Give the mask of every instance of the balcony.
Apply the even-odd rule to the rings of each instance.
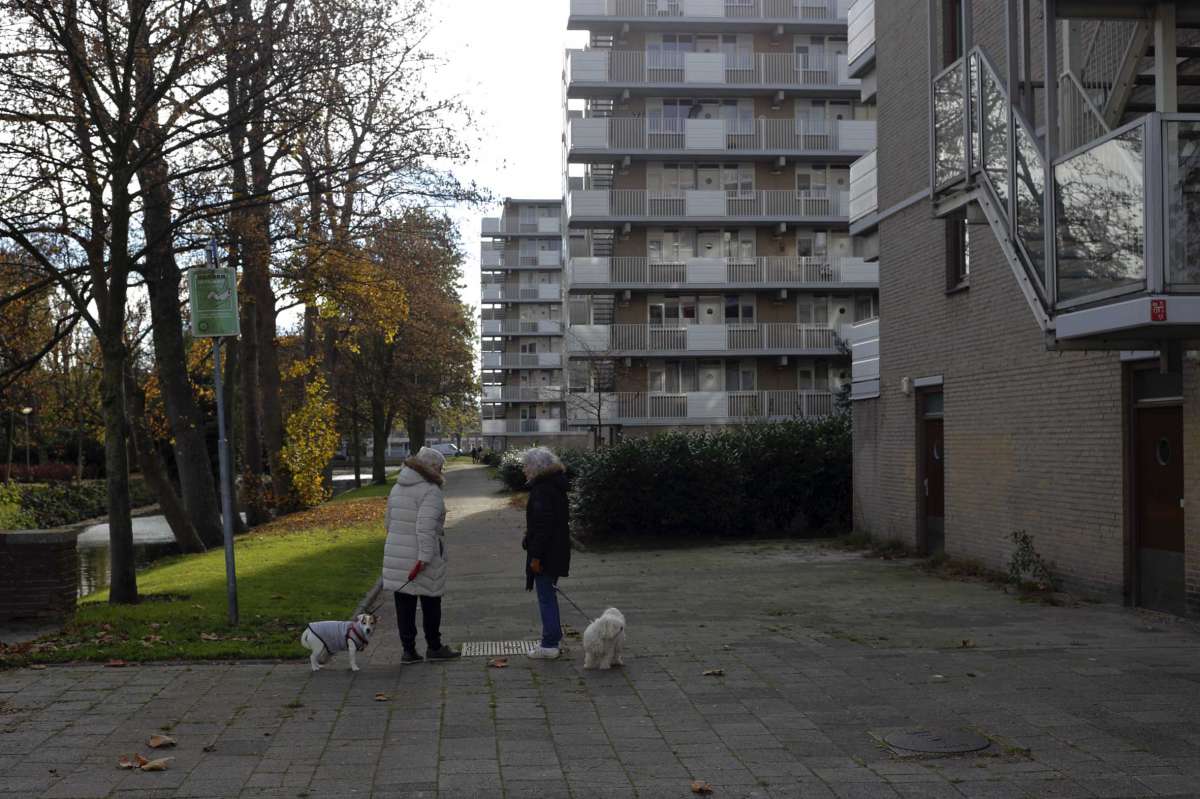
[[[564,431],[563,420],[559,419],[483,419],[482,424],[482,434],[487,435],[516,434],[560,433]]]
[[[482,302],[521,302],[526,301],[541,302],[560,301],[562,293],[560,283],[546,283],[527,286],[507,286],[495,284],[484,284],[481,288]]]
[[[731,23],[760,23],[777,24],[802,22],[832,25],[844,24],[847,16],[845,0],[571,0],[568,29],[589,30],[598,23],[653,22],[667,22],[675,29],[682,23],[704,27],[708,24],[717,24],[722,31]]]
[[[566,345],[571,353],[583,357],[610,357],[664,355],[758,355],[781,354],[835,355],[840,353],[837,331],[829,326],[784,322],[751,324],[697,324],[678,326],[637,324],[589,325],[571,325]]]
[[[564,390],[563,386],[543,386],[535,387],[513,386],[500,386],[490,385],[484,387],[482,398],[484,402],[514,402],[518,403],[535,402],[559,402],[563,400]]]
[[[555,352],[531,353],[502,353],[484,350],[482,360],[483,369],[531,369],[562,368],[562,354]]]
[[[690,96],[747,96],[769,91],[800,90],[817,95],[852,96],[860,91],[860,80],[849,78],[846,56],[840,53],[799,55],[784,53],[751,53],[736,55],[721,53],[651,53],[646,51],[596,48],[567,51],[567,98],[579,99],[595,96],[617,95],[627,91],[634,94],[685,93]]]
[[[762,257],[746,259],[696,258],[673,262],[660,262],[638,257],[617,257],[613,258],[572,258],[568,268],[569,289],[574,292],[646,289],[681,290],[687,289],[776,288],[814,289],[827,288],[878,288],[878,265],[858,258],[844,257],[801,258],[795,257]]]
[[[598,394],[567,394],[568,421],[576,426],[596,423],[599,417],[605,424],[616,423],[633,425],[731,423],[773,419],[814,418],[830,415],[834,409],[834,396],[828,391],[795,390],[702,392],[670,393],[626,392]]]
[[[852,234],[877,226],[878,202],[878,154],[876,149],[851,164],[850,175],[849,216]]]
[[[486,336],[495,336],[504,335],[515,336],[538,335],[561,335],[563,331],[563,324],[557,320],[532,320],[528,321],[516,319],[491,319],[483,318],[481,324],[481,333]]]
[[[746,120],[700,119],[670,120],[641,118],[597,117],[571,119],[568,128],[568,158],[575,161],[582,161],[630,156],[660,157],[673,155],[758,157],[764,159],[782,156],[828,159],[865,153],[876,146],[876,123],[872,121],[856,121],[838,120],[816,123],[793,119],[750,119]]]
[[[592,224],[606,226],[631,221],[692,222],[776,224],[780,222],[846,224],[848,219],[849,195],[848,191],[808,190],[715,191],[707,190],[665,191],[627,190],[583,190],[572,190],[568,196],[568,220],[573,225]]]
[[[503,250],[485,242],[481,247],[480,252],[480,261],[481,269],[495,269],[500,268],[503,258]]]
[[[507,215],[499,218],[483,218],[481,228],[481,235],[486,237],[529,236],[546,236],[557,235],[561,233],[561,221],[559,216],[543,216],[530,220]]]
[[[876,37],[875,24],[875,0],[853,0],[848,13],[848,46],[849,76],[861,78],[874,66]]]
[[[880,395],[879,342],[879,319],[875,318],[854,325],[850,328],[847,337],[852,351],[852,377],[851,400],[875,398]]]

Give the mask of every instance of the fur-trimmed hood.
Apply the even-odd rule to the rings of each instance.
[[[560,462],[555,462],[533,475],[531,479],[527,477],[527,482],[531,483],[536,482],[555,475],[566,475],[566,467]]]
[[[444,486],[444,476],[414,458],[408,458],[403,463],[404,468],[397,478],[397,482],[403,485],[410,485],[423,480],[438,486]],[[409,474],[405,475],[408,470]]]

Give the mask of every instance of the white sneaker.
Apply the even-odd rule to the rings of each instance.
[[[538,646],[527,652],[528,657],[532,659],[543,659],[550,660],[557,659],[560,655],[560,650],[557,648],[549,648]]]

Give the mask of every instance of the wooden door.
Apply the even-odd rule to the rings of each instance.
[[[1135,507],[1134,511],[1137,601],[1140,606],[1180,614],[1185,610],[1184,567],[1184,541],[1182,408],[1178,406],[1147,406],[1137,408],[1133,451],[1135,484]]]
[[[926,538],[926,550],[930,555],[944,550],[944,479],[945,457],[943,433],[943,418],[926,418],[924,422],[924,475],[922,488],[924,496],[924,522]]]

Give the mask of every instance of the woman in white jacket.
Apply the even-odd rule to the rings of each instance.
[[[461,653],[443,644],[440,637],[441,600],[445,587],[447,560],[444,539],[445,506],[442,489],[444,457],[433,448],[423,447],[415,456],[406,460],[388,499],[385,520],[387,534],[383,564],[383,590],[393,591],[400,637],[403,649],[402,663],[414,663],[422,660],[416,649],[416,606],[420,597],[424,635],[427,645],[426,660],[447,660],[459,657]]]

